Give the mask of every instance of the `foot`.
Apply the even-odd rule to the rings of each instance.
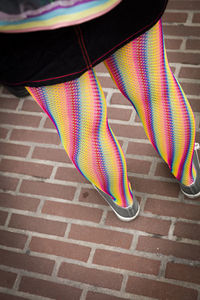
[[[186,195],[189,198],[196,198],[200,197],[200,165],[198,157],[197,150],[200,149],[200,145],[197,143],[195,143],[194,155],[193,159],[193,163],[196,170],[196,178],[193,184],[189,186],[186,186],[180,183],[181,190],[185,196]]]
[[[105,193],[98,188],[94,185],[93,185],[94,187],[106,201],[110,206],[114,212],[121,221],[129,221],[133,220],[138,216],[140,209],[139,203],[137,201],[133,195],[133,205],[126,208],[118,206],[109,195]]]

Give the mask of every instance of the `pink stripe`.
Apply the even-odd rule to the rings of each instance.
[[[18,33],[38,31],[45,30],[51,30],[69,26],[76,25],[83,23],[101,16],[105,14],[111,10],[121,2],[121,0],[117,0],[119,1],[113,4],[108,8],[102,11],[80,19],[69,22],[69,21],[57,23],[54,25],[41,26],[37,26],[30,28],[19,29],[6,31],[7,30],[0,30],[1,32],[8,33]]]

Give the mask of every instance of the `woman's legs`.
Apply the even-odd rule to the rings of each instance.
[[[105,63],[115,82],[122,93],[134,106],[143,124],[146,133],[149,139],[155,148],[168,165],[171,171],[178,180],[183,184],[188,186],[192,184],[196,176],[196,171],[192,163],[193,159],[195,136],[195,123],[193,113],[185,95],[179,84],[172,73],[167,60],[165,48],[164,49],[162,25],[160,20],[156,25],[142,35],[115,52],[112,56],[107,59]]]
[[[127,169],[124,155],[121,148],[108,124],[106,101],[101,87],[93,70],[89,70],[79,78],[75,80],[55,85],[43,87],[29,87],[27,88],[30,93],[55,124],[65,150],[76,167],[80,172],[84,176],[99,189],[111,197],[115,203],[121,207],[130,207],[133,203],[133,198],[131,189],[127,175]]]

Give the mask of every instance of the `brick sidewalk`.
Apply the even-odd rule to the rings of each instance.
[[[132,108],[115,87],[104,66],[101,64],[96,68],[107,98],[110,123],[122,146],[127,158],[129,177],[141,205],[140,217],[131,223],[120,222],[107,205],[87,181],[79,175],[66,156],[54,127],[30,96],[21,100],[9,94],[2,86],[0,92],[1,145],[0,176],[1,183],[0,204],[0,300],[43,299],[80,300],[114,300],[129,299],[138,300],[157,299],[180,300],[200,300],[200,201],[187,199],[180,193],[178,185],[165,165],[155,152],[145,136],[142,125]],[[163,18],[165,37],[169,61],[183,88],[186,93],[195,113],[197,133],[197,141],[200,141],[200,1],[192,1],[170,0]]]

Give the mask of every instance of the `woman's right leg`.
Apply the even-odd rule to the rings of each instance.
[[[114,209],[115,213],[119,205],[119,209],[118,213],[123,215],[121,208],[133,207],[133,196],[127,175],[127,169],[124,155],[122,150],[108,124],[106,101],[101,87],[93,70],[89,70],[79,78],[72,81],[50,86],[40,87],[27,87],[29,92],[51,119],[56,127],[64,147],[69,157],[81,174],[91,182],[106,199],[113,209],[114,202],[117,206]],[[128,213],[129,218],[135,214],[138,207],[135,203],[133,211]]]

